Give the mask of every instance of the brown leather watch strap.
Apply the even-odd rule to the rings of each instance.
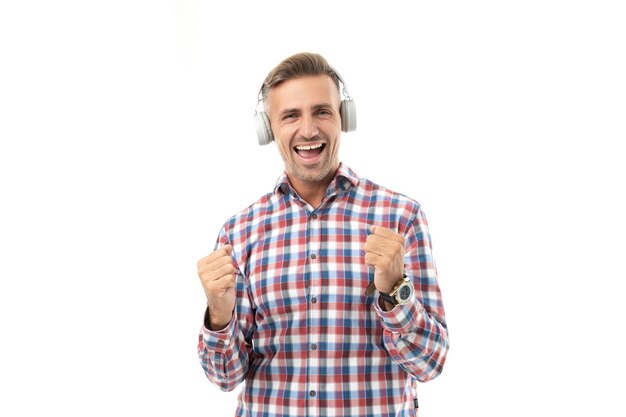
[[[372,295],[376,291],[376,287],[375,286],[374,281],[371,281],[368,286],[365,292],[365,295],[368,296]]]

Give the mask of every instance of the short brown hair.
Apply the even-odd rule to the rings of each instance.
[[[308,76],[315,76],[325,74],[332,78],[339,92],[339,78],[332,67],[328,63],[325,58],[318,54],[305,52],[293,55],[285,59],[269,72],[262,86],[260,92],[264,103],[271,89],[288,80]]]

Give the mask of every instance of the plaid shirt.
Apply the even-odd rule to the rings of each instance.
[[[245,384],[239,396],[236,416],[350,416],[417,416],[417,382],[429,381],[441,372],[448,348],[448,335],[426,219],[420,205],[412,200],[359,177],[342,163],[319,208],[315,209],[298,196],[283,173],[274,190],[225,223],[216,246],[233,245],[233,257],[237,267],[237,299],[233,320],[222,331],[211,331],[202,325],[198,347],[200,362],[209,380],[228,392],[245,380]],[[405,274],[412,279],[416,291],[408,304],[395,306],[391,311],[381,310],[377,295],[365,296],[366,287],[373,278],[373,270],[364,264],[364,247],[370,224],[385,227],[406,236]]]

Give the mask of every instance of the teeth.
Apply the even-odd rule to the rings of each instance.
[[[322,146],[321,142],[320,144],[312,145],[304,145],[296,146],[296,149],[299,150],[308,150],[317,149],[322,147]]]

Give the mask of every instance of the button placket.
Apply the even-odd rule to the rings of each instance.
[[[310,287],[308,293],[310,302],[308,304],[308,336],[306,346],[303,346],[307,351],[308,394],[309,404],[309,415],[316,415],[318,410],[319,384],[320,363],[319,354],[319,346],[321,326],[321,316],[320,301],[322,277],[321,264],[322,259],[321,254],[321,216],[317,213],[311,213],[308,219],[307,226],[308,230],[307,237],[308,237],[307,246],[309,278]]]

